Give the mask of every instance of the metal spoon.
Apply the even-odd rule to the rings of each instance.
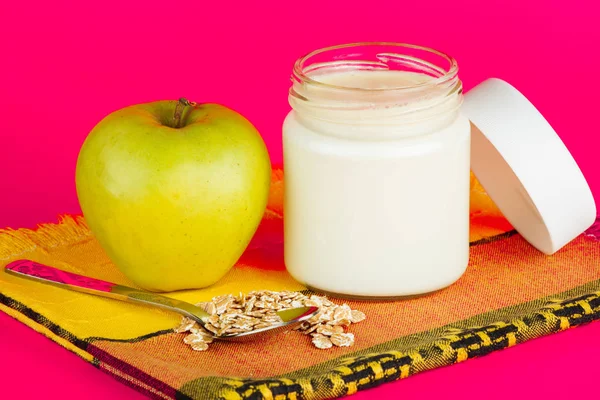
[[[7,265],[4,270],[9,274],[64,288],[71,290],[128,302],[135,302],[172,311],[193,319],[201,325],[205,326],[203,319],[211,315],[201,308],[189,303],[146,291],[135,289],[93,278],[64,271],[28,260],[18,260]],[[271,335],[294,327],[318,313],[318,307],[300,307],[286,310],[276,311],[283,322],[271,326],[247,332],[214,336],[215,339],[230,341],[248,341]]]

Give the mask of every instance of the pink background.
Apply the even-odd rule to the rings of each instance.
[[[287,95],[291,66],[298,56],[323,46],[356,41],[400,41],[435,47],[457,58],[466,90],[492,75],[509,81],[527,95],[557,130],[586,175],[596,198],[600,198],[600,173],[596,153],[600,143],[597,121],[600,87],[597,71],[600,40],[600,8],[592,1],[524,0],[431,1],[274,1],[267,5],[248,1],[96,1],[3,1],[0,6],[0,179],[0,227],[32,227],[39,222],[56,221],[56,214],[79,212],[74,185],[74,167],[80,145],[91,128],[107,113],[129,104],[185,96],[194,101],[222,103],[241,112],[257,126],[265,138],[275,164],[281,162],[280,124],[288,110]],[[360,394],[355,398],[393,397],[395,393],[418,396],[428,393],[449,398],[504,398],[510,396],[588,397],[595,382],[596,361],[600,355],[600,323],[539,340],[478,360],[424,374]],[[35,395],[50,397],[63,393],[67,398],[135,398],[140,396],[31,330],[1,314],[0,319],[0,391],[22,390],[26,399]]]

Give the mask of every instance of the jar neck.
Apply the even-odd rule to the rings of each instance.
[[[433,63],[425,57],[419,58],[405,50],[405,45],[375,43],[342,46],[318,51],[299,60],[295,65],[289,97],[289,101],[299,121],[317,132],[340,137],[364,140],[377,140],[416,136],[438,131],[449,125],[458,117],[463,98],[462,93],[462,84],[458,77],[456,64],[452,58],[430,49],[416,47],[419,54],[432,52],[449,61],[449,65],[446,69]],[[309,62],[318,56],[319,61]],[[412,45],[407,50],[414,50]]]

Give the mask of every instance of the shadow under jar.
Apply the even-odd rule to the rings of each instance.
[[[313,289],[343,297],[380,299],[419,295],[443,288],[458,280],[467,268],[469,249],[470,122],[460,112],[463,96],[456,60],[434,49],[400,43],[357,43],[321,49],[299,59],[294,66],[289,101],[292,108],[283,125],[285,188],[284,214],[286,267],[293,277]]]

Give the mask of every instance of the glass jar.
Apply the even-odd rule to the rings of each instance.
[[[292,108],[283,125],[285,192],[284,211],[285,265],[293,277],[314,290],[344,297],[373,298],[391,298],[422,294],[443,288],[455,282],[464,272],[468,264],[469,235],[470,122],[459,112],[463,98],[457,63],[452,57],[430,48],[398,43],[356,43],[321,49],[299,59],[294,66],[289,101]]]

